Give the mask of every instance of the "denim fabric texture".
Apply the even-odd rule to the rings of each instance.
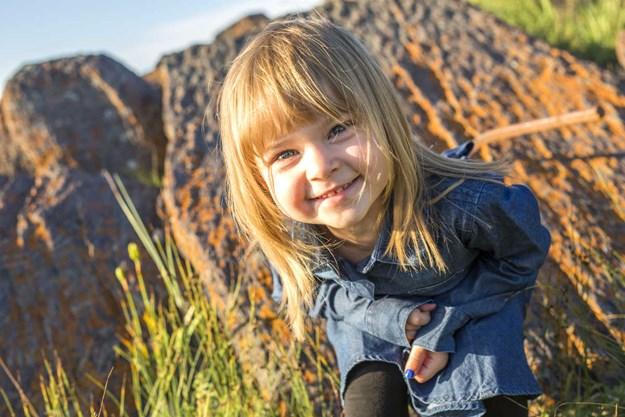
[[[523,346],[523,320],[539,269],[545,261],[551,242],[550,232],[542,225],[536,197],[527,186],[520,184],[507,185],[485,180],[465,179],[431,207],[445,229],[435,238],[449,269],[442,274],[431,268],[401,272],[395,258],[383,255],[391,232],[392,220],[391,209],[386,213],[383,228],[370,256],[356,264],[339,257],[336,262],[322,262],[313,270],[320,281],[314,306],[308,313],[313,318],[322,317],[326,319],[327,336],[335,351],[339,368],[341,401],[344,406],[345,381],[349,372],[357,363],[368,360],[377,360],[396,364],[402,372],[412,345],[434,351],[450,353],[448,365],[435,377],[423,384],[407,379],[412,405],[420,416],[481,416],[486,412],[482,400],[499,395],[526,395],[532,398],[540,394],[541,390],[529,368]],[[405,336],[405,325],[410,312],[427,302],[435,302],[438,306],[431,314],[431,322],[420,329],[411,345]],[[433,175],[427,179],[430,195],[435,196],[460,180]],[[272,297],[279,302],[281,295],[281,280],[271,267],[274,286]],[[463,157],[463,146],[447,152],[449,157]],[[416,260],[416,254],[409,252],[409,259]],[[492,173],[488,178],[503,180]]]

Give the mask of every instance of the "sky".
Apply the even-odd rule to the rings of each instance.
[[[308,10],[321,3],[321,0],[167,0],[119,0],[97,1],[59,0],[55,1],[31,0],[0,0],[0,91],[4,91],[4,84],[24,64],[46,61],[51,59],[89,53],[105,53],[140,75],[153,69],[159,58],[166,53],[181,50],[191,45],[210,43],[216,34],[245,15],[261,12],[271,18],[283,15],[288,12]]]

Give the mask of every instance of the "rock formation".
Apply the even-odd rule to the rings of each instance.
[[[31,393],[42,370],[42,357],[51,358],[55,349],[70,374],[82,376],[80,383],[86,384],[85,372],[104,376],[115,362],[112,348],[121,329],[120,291],[113,271],[126,257],[126,245],[130,240],[137,240],[102,174],[102,170],[118,173],[124,181],[146,223],[159,226],[155,211],[158,187],[145,183],[151,170],[158,169],[166,143],[161,128],[159,90],[106,56],[80,56],[23,67],[8,83],[0,103],[0,163],[0,334],[0,356],[20,377],[22,385]],[[4,372],[0,378],[0,387],[15,394]]]

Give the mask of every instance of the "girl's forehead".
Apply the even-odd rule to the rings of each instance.
[[[319,113],[311,113],[302,115],[293,115],[289,118],[285,117],[270,121],[265,121],[265,128],[261,128],[259,134],[255,137],[259,140],[256,147],[259,152],[264,152],[279,145],[282,142],[306,135],[313,134],[332,122],[333,118],[327,115]]]
[[[301,138],[313,137],[325,134],[327,129],[331,126],[334,120],[330,117],[326,115],[317,115],[314,119],[295,125],[285,134],[281,136],[269,139],[264,145],[263,152],[267,153],[280,147],[287,143],[297,140]]]
[[[295,123],[289,128],[284,130],[284,134],[271,139],[269,144],[270,146],[276,143],[296,137],[305,136],[312,133],[316,133],[317,131],[321,130],[331,123],[332,123],[333,119],[326,115],[316,114],[309,119],[303,120],[299,123]]]

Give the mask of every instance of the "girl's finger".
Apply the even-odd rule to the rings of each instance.
[[[407,379],[412,379],[416,373],[418,373],[421,368],[423,363],[427,356],[427,351],[423,348],[417,346],[413,346],[407,360],[404,374]]]
[[[418,372],[415,373],[415,379],[421,383],[426,382],[433,377],[435,372],[432,366],[431,358],[426,358]]]
[[[446,365],[448,356],[445,354],[436,353],[428,356],[424,362],[420,370],[416,373],[415,378],[417,382],[422,383],[426,382],[431,379],[443,369]]]
[[[421,323],[421,318],[417,317],[411,316],[406,323],[406,329],[411,329],[415,330],[419,327],[423,325],[419,324]]]
[[[419,309],[424,312],[429,312],[434,310],[437,306],[435,303],[428,303],[420,306]]]
[[[415,309],[410,315],[407,320],[407,324],[415,326],[422,326],[430,322],[430,313],[428,312],[421,312],[419,309]]]

